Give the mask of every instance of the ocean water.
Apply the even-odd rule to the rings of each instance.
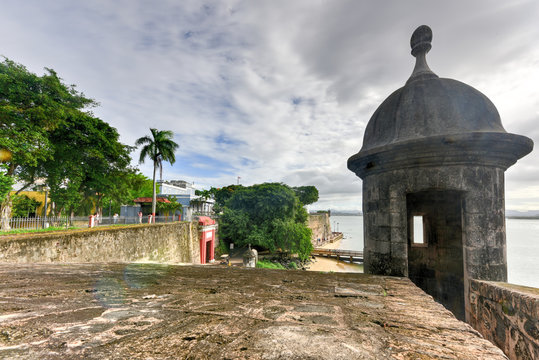
[[[508,282],[515,284],[539,288],[539,220],[535,219],[506,219],[507,254],[508,268]],[[364,246],[363,237],[363,216],[331,216],[330,220],[333,231],[338,231],[343,232],[343,239],[340,245],[340,249],[357,250],[362,251]]]

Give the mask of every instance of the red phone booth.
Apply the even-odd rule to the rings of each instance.
[[[199,219],[199,224],[200,228],[199,230],[200,252],[200,263],[205,264],[209,262],[214,261],[215,237],[216,230],[217,226],[214,220],[209,217],[205,216],[201,216]]]

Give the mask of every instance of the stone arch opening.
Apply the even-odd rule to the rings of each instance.
[[[408,270],[409,278],[418,286],[451,311],[458,319],[465,320],[464,270],[463,249],[464,236],[463,231],[463,192],[451,190],[430,190],[406,194],[408,229]],[[423,234],[417,234],[420,230]]]

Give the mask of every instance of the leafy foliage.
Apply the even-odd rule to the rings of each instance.
[[[273,229],[272,236],[278,247],[282,249],[288,249],[293,252],[296,252],[302,261],[306,261],[308,258],[312,249],[311,236],[311,229],[310,229],[302,223],[298,223],[290,220],[286,221],[280,220],[276,220],[273,224]]]
[[[293,187],[292,189],[296,194],[303,205],[308,205],[317,202],[319,198],[319,193],[316,187],[314,186],[302,186],[300,187]]]
[[[266,260],[259,260],[256,265],[257,268],[273,269],[284,270],[286,269],[283,265],[279,263]]]
[[[222,189],[216,193],[216,203],[218,195],[224,207],[223,213],[220,219],[220,238],[227,243],[233,242],[239,246],[245,246],[249,244],[272,252],[281,251],[292,253],[297,253],[303,261],[308,257],[312,248],[310,239],[312,231],[305,225],[307,214],[294,191],[286,185],[277,183],[266,183],[247,187],[232,185]]]
[[[158,167],[162,173],[162,162],[166,161],[171,164],[175,164],[175,152],[179,145],[172,140],[173,135],[172,131],[160,131],[150,127],[151,136],[145,136],[138,139],[135,144],[137,146],[142,146],[140,154],[139,163],[143,163],[147,157],[152,160],[154,165],[153,174],[153,182],[152,213],[155,214],[156,206],[156,171]]]
[[[126,177],[133,170],[129,169],[131,147],[125,145],[119,142],[119,135],[116,129],[99,119],[84,113],[77,113],[65,120],[64,125],[52,131],[49,136],[53,152],[53,157],[41,163],[39,174],[47,178],[47,182],[50,188],[50,199],[55,202],[58,210],[78,211],[81,201],[90,199],[96,208],[103,207],[103,200],[106,194],[109,201],[113,199],[117,201],[124,196],[128,190],[126,186]]]
[[[22,217],[35,216],[36,209],[41,205],[41,202],[31,198],[26,195],[16,195],[13,199],[13,206],[12,217]]]
[[[42,77],[30,72],[23,66],[5,58],[0,64],[0,170],[0,201],[2,212],[2,227],[6,224],[11,212],[11,200],[10,191],[16,180],[23,183],[22,190],[33,184],[37,178],[43,178],[50,189],[49,196],[56,206],[56,211],[72,212],[84,215],[108,205],[114,208],[114,212],[119,212],[121,204],[130,204],[135,197],[148,196],[153,193],[153,183],[129,165],[132,148],[121,143],[117,130],[87,110],[98,103],[76,90],[74,85],[65,85],[53,69],[47,69]],[[150,156],[159,163],[164,160],[174,162],[174,149],[178,146],[169,140],[171,132],[162,132],[152,129],[153,143],[141,154]]]
[[[32,168],[36,167],[39,162],[52,158],[53,151],[49,137],[49,133],[63,125],[68,118],[89,106],[94,106],[95,102],[76,91],[74,86],[66,86],[52,69],[46,69],[47,73],[40,77],[28,71],[24,66],[5,58],[0,64],[0,147],[11,151],[12,158],[8,163],[8,176],[13,176],[16,172],[21,179],[28,181],[33,174]]]
[[[6,175],[6,167],[4,164],[0,165],[0,204],[4,202],[4,201],[8,195],[13,185],[14,181],[13,177],[9,176]]]
[[[6,167],[3,177],[10,177],[13,184],[17,180],[24,184],[21,190],[31,185],[40,174],[41,164],[53,158],[54,154],[54,146],[50,136],[51,132],[64,126],[69,119],[80,114],[86,114],[83,109],[97,105],[92,99],[87,98],[76,90],[74,86],[65,85],[52,69],[46,69],[45,75],[39,76],[28,71],[24,66],[5,58],[0,64],[0,148],[2,152],[9,153],[9,158],[3,161]],[[2,215],[2,228],[7,230],[8,226],[7,220],[11,213],[11,199],[9,192],[3,194],[3,200],[0,206]],[[4,186],[10,181],[1,180]]]
[[[157,208],[161,211],[165,212],[169,215],[174,215],[175,211],[178,210],[182,210],[182,206],[181,204],[177,202],[177,198],[173,196],[169,196],[168,199],[170,201],[169,203],[161,202],[157,203]]]

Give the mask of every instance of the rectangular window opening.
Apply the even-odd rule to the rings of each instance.
[[[424,220],[423,216],[413,216],[413,236],[412,243],[414,244],[425,245],[424,232]]]

